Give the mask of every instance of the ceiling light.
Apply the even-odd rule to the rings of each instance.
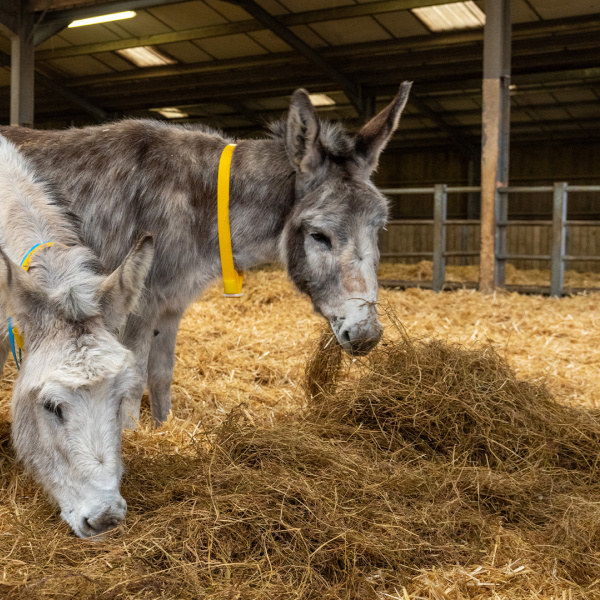
[[[161,66],[175,64],[177,61],[163,54],[151,46],[141,46],[137,47],[117,50],[116,52],[134,64],[139,67],[144,67]]]
[[[321,93],[317,93],[313,94],[309,94],[309,98],[313,106],[329,106],[337,104],[332,98],[325,94]]]
[[[105,15],[78,20],[72,22],[67,26],[70,28],[95,24],[131,18],[136,16],[136,12],[132,11],[123,12]]]
[[[154,112],[157,112],[166,118],[170,119],[181,118],[185,118],[189,116],[188,114],[175,107],[166,107],[162,108],[157,108],[149,109]]]
[[[483,27],[485,24],[485,15],[477,5],[471,0],[464,2],[458,2],[412,9],[411,12],[417,16],[432,32],[460,30]]]

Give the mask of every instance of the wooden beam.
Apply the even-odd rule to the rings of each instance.
[[[508,154],[509,150],[510,102],[509,94],[511,37],[510,0],[486,0],[486,21],[484,37],[484,62],[482,131],[481,180],[481,243],[479,289],[484,293],[491,293],[497,285],[504,285],[504,259],[498,261],[498,256],[506,256],[506,230],[496,225],[507,220],[507,197],[498,190],[508,184]]]

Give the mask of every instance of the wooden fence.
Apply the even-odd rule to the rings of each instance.
[[[502,239],[496,259],[501,262],[509,262],[518,268],[551,268],[550,294],[557,296],[563,294],[564,266],[582,271],[600,271],[600,220],[567,220],[567,205],[569,192],[600,192],[600,185],[569,185],[563,181],[550,186],[515,186],[502,189],[503,193],[513,194],[524,193],[539,193],[552,194],[552,220],[509,220],[497,224]],[[480,187],[448,187],[442,183],[430,188],[383,189],[387,195],[434,195],[433,219],[404,219],[390,221],[386,232],[381,233],[380,246],[382,260],[413,263],[426,259],[433,260],[433,289],[441,290],[445,282],[445,264],[479,264],[480,226],[478,219],[446,219],[448,193],[480,193]]]

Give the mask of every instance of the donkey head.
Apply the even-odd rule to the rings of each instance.
[[[12,404],[13,417],[12,432],[16,454],[60,507],[62,517],[79,537],[92,537],[116,527],[125,517],[126,503],[118,491],[123,470],[120,451],[122,426],[121,403],[128,397],[135,382],[132,353],[119,343],[116,336],[127,315],[138,303],[153,256],[153,239],[147,235],[141,238],[118,269],[107,277],[102,276],[96,259],[87,248],[54,246],[37,259],[28,272],[23,271],[0,250],[0,299],[6,312],[15,318],[25,343],[23,362],[14,389]]]
[[[387,201],[371,182],[370,177],[377,165],[379,156],[397,126],[411,87],[410,83],[404,82],[395,98],[387,107],[364,126],[354,138],[348,137],[338,125],[320,122],[306,92],[298,89],[293,95],[285,129],[285,141],[288,157],[296,173],[296,201],[282,238],[282,251],[290,277],[299,289],[309,295],[316,310],[328,320],[341,346],[352,354],[367,354],[378,342],[383,331],[377,315],[377,272],[379,257],[377,242],[378,233],[387,220],[388,208]]]

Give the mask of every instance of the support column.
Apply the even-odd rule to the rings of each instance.
[[[17,36],[12,37],[11,44],[11,92],[10,121],[11,125],[33,126],[34,116],[34,56],[33,23],[34,17],[32,12],[26,10],[26,1],[22,0],[20,10]]]
[[[483,88],[481,179],[481,242],[479,290],[485,293],[491,293],[497,285],[504,286],[505,274],[506,236],[505,227],[498,228],[497,222],[507,220],[507,195],[499,192],[499,188],[508,185],[509,132],[510,120],[510,99],[509,95],[511,35],[510,0],[485,0],[486,21],[484,36]]]
[[[446,184],[436,184],[434,191],[434,214],[433,237],[433,273],[432,290],[438,292],[442,290],[445,282],[446,250],[446,230],[447,208],[447,199]]]
[[[553,205],[552,247],[550,295],[554,297],[561,297],[563,292],[565,262],[564,262],[566,239],[567,196],[567,182],[554,182]]]

